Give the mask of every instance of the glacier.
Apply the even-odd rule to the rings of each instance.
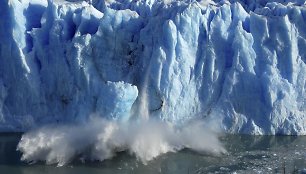
[[[224,0],[206,1],[184,0],[180,1],[164,0],[92,0],[88,1],[74,0],[0,0],[0,131],[25,131],[41,125],[63,123],[79,123],[86,122],[92,114],[111,120],[123,121],[133,119],[138,115],[158,119],[176,124],[183,124],[193,119],[216,122],[221,129],[229,133],[306,135],[306,8],[304,0]]]

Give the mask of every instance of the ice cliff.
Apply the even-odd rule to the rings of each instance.
[[[0,0],[0,131],[21,131],[43,124],[68,122],[85,122],[91,114],[116,120],[134,119],[135,115],[146,115],[179,124],[194,118],[199,118],[217,122],[226,131],[232,133],[263,134],[306,134],[306,7],[303,0],[251,0],[211,1],[107,0],[78,1],[44,0]],[[142,112],[143,107],[147,108],[148,114]]]

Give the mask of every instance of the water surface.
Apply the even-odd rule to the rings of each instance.
[[[120,153],[112,159],[101,162],[83,162],[77,159],[73,162],[63,167],[56,167],[56,165],[45,165],[43,162],[34,164],[28,164],[20,161],[21,154],[15,150],[22,134],[10,133],[2,133],[0,136],[0,173],[7,174],[81,174],[99,174],[103,173],[122,174],[154,174],[159,173],[180,174],[223,173],[306,173],[306,136],[260,136],[238,135],[227,135],[221,138],[229,154],[217,156],[210,154],[201,154],[190,151],[186,149],[176,153],[169,153],[162,155],[145,165],[132,156],[125,152]]]

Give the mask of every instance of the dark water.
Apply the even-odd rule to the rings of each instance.
[[[0,134],[0,174],[99,174],[103,173],[116,174],[154,174],[159,173],[182,174],[231,173],[306,173],[306,136],[252,136],[242,135],[238,136],[228,135],[223,137],[222,141],[229,153],[218,156],[207,154],[199,154],[188,150],[184,150],[176,153],[168,153],[159,157],[145,165],[138,161],[132,156],[126,153],[118,154],[115,158],[101,162],[90,162],[82,163],[78,161],[63,167],[57,167],[54,165],[45,165],[44,163],[34,164],[27,164],[19,161],[21,154],[15,150],[21,134]]]

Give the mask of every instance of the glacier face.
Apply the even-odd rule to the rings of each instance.
[[[85,122],[91,114],[117,120],[127,120],[134,116],[144,114],[141,108],[145,102],[150,116],[179,124],[194,118],[199,118],[216,121],[226,131],[232,133],[263,134],[306,134],[306,64],[306,13],[305,2],[300,0],[214,1],[174,1],[142,0],[138,1],[122,0],[115,1],[92,0],[88,2],[83,1],[39,0],[5,0],[0,3],[0,131],[22,131],[42,124],[62,122]]]

